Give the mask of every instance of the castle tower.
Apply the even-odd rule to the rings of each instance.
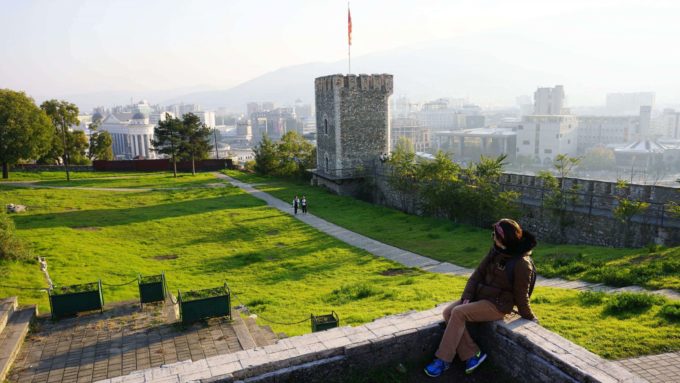
[[[389,154],[390,129],[389,97],[393,92],[393,76],[389,74],[359,75],[345,75],[338,74],[315,78],[317,142],[317,175],[324,178],[338,180],[355,178],[362,169],[367,169],[380,159],[381,154]]]

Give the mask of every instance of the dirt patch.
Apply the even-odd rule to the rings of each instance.
[[[380,272],[381,275],[386,276],[390,276],[407,275],[412,274],[415,272],[411,269],[405,268],[392,268]]]
[[[275,244],[277,245],[275,246],[280,247],[284,247],[287,245],[281,242],[279,242]]]
[[[99,231],[103,229],[101,227],[89,226],[80,226],[78,227],[72,227],[72,229],[82,231]]]
[[[278,235],[280,233],[279,230],[270,230],[266,232],[266,234],[271,236]]]
[[[153,257],[153,259],[161,261],[162,260],[170,260],[177,259],[178,257],[178,255],[174,254],[167,254],[165,255],[158,255]]]

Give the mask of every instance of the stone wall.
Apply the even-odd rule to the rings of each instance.
[[[641,247],[652,243],[661,245],[674,246],[680,245],[680,219],[671,216],[666,210],[665,205],[672,201],[680,202],[680,189],[676,188],[648,185],[631,185],[625,196],[622,191],[616,189],[616,183],[568,178],[563,182],[566,190],[575,184],[579,186],[574,203],[564,214],[563,225],[559,225],[560,219],[556,213],[545,207],[543,201],[548,195],[539,179],[535,176],[506,173],[500,179],[503,190],[519,192],[522,215],[517,218],[524,227],[537,234],[540,239],[573,244],[586,244],[617,247]],[[395,208],[413,214],[423,214],[420,202],[415,195],[405,195],[394,190],[389,181],[390,168],[388,164],[378,162],[365,173],[364,187],[353,185],[351,189],[340,185],[328,189],[342,195],[357,195],[356,191],[363,191],[362,200],[368,196],[375,203]],[[623,197],[650,202],[650,206],[644,214],[634,216],[626,225],[614,217],[613,211],[617,203],[617,197]],[[366,193],[365,189],[370,189],[371,193]]]
[[[408,362],[420,363],[433,355],[442,334],[442,306],[427,311],[413,312],[382,318],[362,326],[338,328],[280,340],[277,344],[209,358],[193,362],[187,361],[134,372],[119,380],[124,382],[177,381],[223,382],[228,383],[240,381],[269,383],[296,382],[341,382],[350,374]],[[543,328],[532,322],[514,317],[505,320],[478,325],[472,332],[482,348],[489,353],[490,362],[509,376],[523,382],[547,382],[564,383],[587,382],[645,382],[626,370]]]

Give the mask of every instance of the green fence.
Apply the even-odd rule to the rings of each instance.
[[[231,300],[230,291],[226,283],[224,285],[216,288],[205,289],[185,292],[178,291],[178,301],[180,308],[180,316],[183,324],[187,324],[208,318],[226,316],[231,317]]]
[[[339,318],[335,312],[336,311],[332,311],[331,314],[317,316],[311,315],[311,322],[312,332],[322,331],[337,327],[339,326]]]
[[[157,302],[165,300],[166,296],[167,287],[164,273],[157,275],[146,276],[138,275],[138,281],[140,300],[140,305],[147,303]]]
[[[103,311],[104,300],[103,300],[101,279],[98,282],[60,287],[55,288],[49,291],[50,306],[53,319],[61,318],[74,315],[80,312],[95,310]]]

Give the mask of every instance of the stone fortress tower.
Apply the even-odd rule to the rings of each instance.
[[[380,160],[380,155],[389,153],[390,127],[389,96],[393,93],[393,78],[392,74],[354,75],[345,75],[338,74],[315,78],[316,117],[317,133],[317,168],[314,174],[315,183],[322,183],[344,195],[337,185],[350,183]]]

